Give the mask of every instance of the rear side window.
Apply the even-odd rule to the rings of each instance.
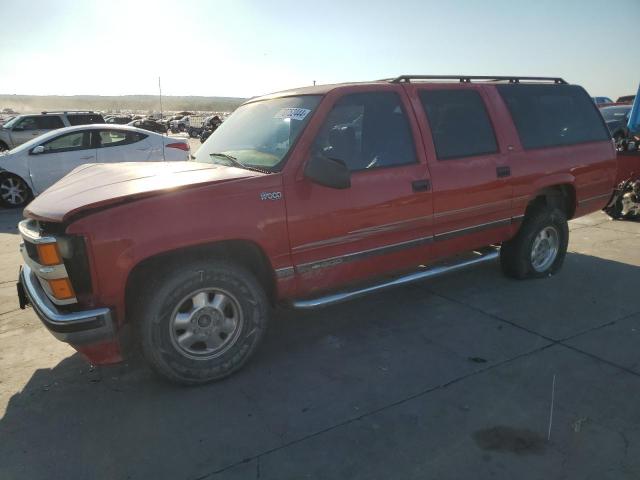
[[[377,92],[345,95],[334,105],[314,143],[314,149],[330,158],[342,161],[353,171],[417,163],[413,136],[399,96],[394,92]]]
[[[55,129],[62,128],[65,126],[62,120],[59,116],[55,115],[50,116],[46,115],[47,116],[36,117],[36,123],[39,129]]]
[[[497,89],[508,107],[518,132],[522,144],[525,149],[531,149],[578,144],[588,142],[609,140],[610,136],[597,109],[586,92],[580,87],[572,85],[499,85]]]
[[[67,114],[68,122],[73,126],[77,125],[81,125],[101,123],[105,123],[103,117],[99,114]]]
[[[137,132],[122,131],[116,130],[103,130],[98,132],[100,141],[98,146],[103,147],[109,147],[125,145],[135,143],[146,138],[146,136]]]
[[[466,89],[454,89],[450,90],[426,90],[420,91],[419,95],[430,125],[436,151],[437,159],[442,160],[495,153],[498,149],[495,134],[482,98],[477,91]]]

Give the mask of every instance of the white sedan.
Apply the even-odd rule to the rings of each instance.
[[[165,136],[137,128],[119,125],[94,124],[62,128],[49,132],[0,155],[0,201],[7,207],[20,207],[25,205],[32,197],[41,193],[79,165],[90,163],[135,162],[148,161],[188,161],[190,148],[187,139]]]

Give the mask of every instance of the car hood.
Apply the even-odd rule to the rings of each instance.
[[[231,181],[249,177],[261,176],[266,174],[238,168],[188,161],[180,162],[149,162],[102,164],[88,164],[78,167],[49,188],[28,205],[24,216],[45,221],[62,222],[79,213],[92,209],[100,208],[113,204],[158,194],[166,191]]]

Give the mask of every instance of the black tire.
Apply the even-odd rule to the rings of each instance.
[[[549,276],[560,270],[566,255],[569,233],[567,219],[564,213],[559,209],[540,206],[534,208],[525,216],[522,226],[514,238],[502,244],[500,255],[501,268],[505,275],[516,279],[537,278]],[[534,243],[539,234],[543,237],[542,244],[546,235],[552,234],[546,238],[546,245],[551,245],[555,242],[549,238],[556,235],[557,247],[555,256],[551,255],[547,257],[545,262],[535,264],[533,260]],[[543,254],[545,245],[541,245]]]
[[[185,385],[201,384],[222,379],[240,369],[253,354],[263,337],[268,323],[269,305],[264,290],[254,276],[244,269],[226,261],[213,260],[194,262],[158,276],[154,286],[150,284],[133,310],[143,354],[150,366],[158,373],[171,381]],[[214,301],[219,291],[226,295],[241,314],[233,332],[227,338],[213,334],[221,323],[228,320],[223,312],[222,317],[202,314],[204,307],[198,308],[192,298],[204,293],[209,296],[207,302]],[[183,324],[196,331],[189,341],[192,345],[181,346],[179,339],[191,331],[180,333],[176,320],[178,315],[187,315],[190,320]],[[228,345],[216,353],[206,352],[205,340],[210,338],[223,339]],[[181,307],[191,302],[190,310],[201,314],[182,313]],[[200,337],[206,336],[204,328],[212,328],[204,341],[198,341]],[[204,318],[210,322],[203,327],[200,322]]]
[[[7,151],[9,150],[9,148],[7,144],[1,141],[0,142],[0,152]]]
[[[622,212],[623,210],[622,199],[621,197],[616,199],[614,203],[610,207],[606,207],[604,210],[605,213],[613,219],[616,220],[623,218]]]
[[[10,208],[22,208],[32,199],[33,195],[31,190],[27,183],[19,176],[7,173],[0,176],[0,203],[4,206]]]

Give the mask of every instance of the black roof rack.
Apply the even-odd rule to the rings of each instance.
[[[90,114],[94,114],[95,112],[94,111],[78,110],[66,110],[64,111],[43,111],[40,113],[45,114],[60,114],[77,113]]]
[[[402,75],[395,78],[382,80],[394,83],[410,82],[412,80],[457,80],[461,83],[469,83],[473,80],[498,81],[507,81],[510,83],[520,83],[520,81],[538,81],[551,82],[555,84],[568,84],[563,78],[557,77],[534,77],[512,76],[479,76],[457,75]]]

